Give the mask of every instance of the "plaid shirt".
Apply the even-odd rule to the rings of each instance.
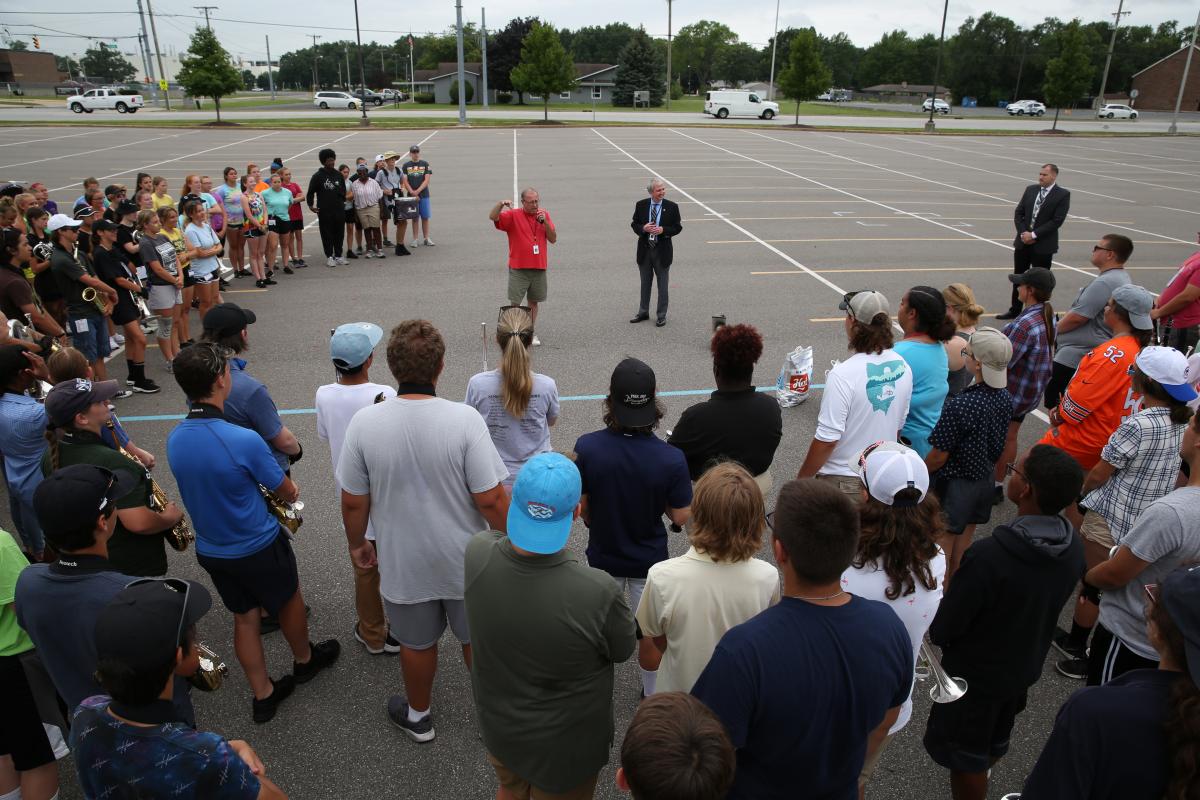
[[[1023,310],[1020,315],[1005,326],[1003,332],[1012,341],[1013,351],[1008,368],[1008,391],[1012,398],[1014,416],[1027,414],[1038,407],[1052,371],[1052,357],[1045,322],[1043,318],[1043,304],[1038,303]]]
[[[1185,425],[1171,423],[1169,408],[1157,407],[1140,411],[1121,423],[1112,435],[1101,453],[1101,459],[1117,468],[1111,478],[1084,498],[1081,505],[1099,514],[1108,522],[1114,541],[1119,544],[1148,505],[1173,490],[1180,465],[1179,451]]]

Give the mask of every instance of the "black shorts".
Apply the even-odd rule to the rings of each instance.
[[[185,268],[183,274],[184,278],[183,287],[184,289],[192,287],[196,284],[195,279],[191,272],[190,268]]]
[[[268,217],[268,231],[275,234],[284,235],[291,233],[291,223],[290,219],[273,216]]]
[[[291,233],[294,233],[303,231],[305,224],[302,218],[295,220],[289,220]]]
[[[941,503],[949,532],[956,535],[962,533],[967,526],[989,523],[993,502],[995,485],[991,474],[983,478],[972,481],[964,479],[954,478],[936,480],[933,487],[935,494]]]
[[[251,225],[246,225],[243,229],[243,237],[246,239],[262,238],[266,235],[266,231],[264,229],[255,227]]]
[[[5,692],[5,710],[0,716],[0,755],[11,755],[16,771],[28,771],[55,761],[54,751],[50,745],[34,695],[21,662],[21,655],[0,657],[0,682]]]
[[[294,596],[299,587],[296,560],[290,542],[282,530],[272,543],[250,555],[233,559],[215,558],[197,554],[197,561],[208,573],[226,608],[234,614],[246,613],[259,607],[274,615]]]
[[[126,300],[123,295],[121,301],[113,309],[111,313],[111,318],[115,326],[122,326],[140,319],[140,312],[132,301]],[[127,290],[121,289],[121,293]]]
[[[1010,737],[1016,718],[1026,707],[1026,692],[1003,699],[990,698],[970,689],[962,698],[952,703],[932,704],[923,742],[925,749],[937,764],[954,771],[970,773],[985,773],[994,761],[1004,756],[1008,751]]]
[[[354,208],[345,209],[345,224],[353,224],[357,229],[361,230],[361,224],[358,219],[356,211]]]

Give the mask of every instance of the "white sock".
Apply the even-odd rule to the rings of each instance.
[[[640,669],[644,693],[646,697],[653,695],[656,689],[657,671],[652,671]]]
[[[994,482],[996,487],[1000,487],[1004,486],[1004,485],[1003,481],[996,481]]]
[[[22,794],[20,786],[18,786],[10,792],[0,795],[0,800],[21,800]]]
[[[407,714],[407,718],[410,723],[417,723],[426,718],[429,714],[429,710],[427,709],[423,711],[418,711],[409,704]]]

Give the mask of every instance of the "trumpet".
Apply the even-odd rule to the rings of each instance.
[[[202,643],[198,642],[195,645],[200,654],[198,670],[187,678],[188,682],[197,689],[208,692],[218,690],[229,671],[227,666],[215,652]]]
[[[270,512],[291,534],[295,534],[303,522],[301,513],[304,508],[304,502],[299,500],[293,503],[288,503],[275,492],[260,484],[258,486]]]
[[[107,315],[111,310],[106,295],[102,294],[94,287],[86,287],[81,294],[81,300],[94,304],[101,315]]]
[[[925,640],[922,640],[920,647],[920,657],[925,665],[925,669],[917,669],[916,678],[920,681],[932,676],[935,684],[930,688],[930,696],[933,702],[941,704],[950,703],[962,698],[967,690],[967,683],[965,679],[952,677],[947,674]]]
[[[195,536],[185,518],[181,518],[172,528],[165,532],[165,537],[169,545],[177,551],[182,552],[186,551],[190,543],[195,540]],[[170,500],[147,470],[147,476],[150,482],[150,494],[149,507],[154,511],[160,513],[165,510]],[[140,467],[145,471],[145,465],[134,455],[120,445],[116,435],[115,425],[110,418],[106,424],[116,443],[118,452]]]

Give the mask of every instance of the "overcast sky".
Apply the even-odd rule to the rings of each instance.
[[[264,58],[264,34],[270,34],[272,56],[310,44],[307,34],[320,34],[324,41],[354,38],[353,4],[347,0],[281,0],[263,3],[235,3],[228,0],[191,0],[218,6],[213,24],[228,50],[238,56]],[[888,0],[810,3],[781,0],[779,28],[813,26],[826,36],[845,31],[858,45],[868,46],[885,32],[899,28],[916,35],[939,31],[942,3],[932,0],[898,3]],[[95,3],[91,0],[64,0],[39,7],[69,14],[39,15],[8,11],[18,5],[18,0],[0,0],[0,29],[26,40],[34,33],[42,34],[42,48],[58,52],[83,52],[87,40],[62,38],[47,29],[105,37],[137,34],[137,15],[105,12],[137,9],[134,0]],[[536,15],[560,27],[575,28],[617,21],[643,26],[654,36],[667,34],[667,0],[486,0],[489,29],[500,27],[515,15]],[[454,24],[455,8],[449,0],[400,4],[381,0],[359,0],[363,40],[392,40],[405,32],[441,31]],[[673,30],[701,19],[719,20],[734,30],[743,41],[764,45],[775,30],[775,0],[673,0]],[[197,20],[174,15],[199,15],[189,0],[153,0],[161,49],[183,49]],[[1197,11],[1195,0],[1128,0],[1123,24],[1157,24],[1165,19],[1179,19],[1182,25],[1193,24]],[[1061,0],[1051,6],[1054,15],[1064,19],[1077,16],[1088,22],[1114,12],[1117,0]],[[1048,5],[1038,0],[1012,0],[1004,5],[1003,13],[1026,27],[1045,18]],[[982,0],[951,0],[946,30],[953,31],[969,16],[978,16],[995,6]],[[481,8],[477,4],[463,7],[464,21],[479,21]],[[131,40],[122,42],[121,50],[134,51],[137,45]],[[271,22],[303,26],[289,28]]]

